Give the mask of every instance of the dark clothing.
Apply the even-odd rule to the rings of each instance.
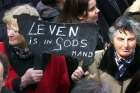
[[[66,60],[67,67],[70,81],[71,83],[71,87],[70,88],[72,89],[75,83],[71,78],[72,73],[73,73],[78,66],[79,64],[78,60],[70,56],[65,56]]]
[[[96,49],[96,50],[100,50],[105,48],[107,46],[104,46],[110,42],[108,35],[108,32],[109,26],[106,20],[103,15],[103,14],[100,13],[99,17],[98,22],[97,22],[99,27],[98,38],[99,38],[98,43]]]
[[[85,78],[90,79],[98,79],[104,82],[105,83],[107,83],[111,89],[112,93],[125,93],[126,88],[131,81],[132,78],[135,73],[139,70],[140,70],[140,56],[139,58],[140,52],[140,48],[138,45],[135,49],[135,54],[130,57],[131,61],[126,69],[124,73],[121,77],[118,78],[117,79],[116,74],[118,70],[119,63],[117,64],[116,65],[116,61],[118,61],[116,56],[114,52],[114,48],[112,47],[110,47],[106,50],[101,50],[96,52],[94,58],[93,62],[89,67],[89,75]],[[132,56],[132,60],[131,58]]]
[[[125,10],[128,6],[123,0],[97,0],[97,3],[101,13],[103,13],[104,16],[109,26],[111,26],[118,17],[122,15]]]
[[[34,57],[32,56],[31,56],[25,59],[20,58],[19,55],[17,55],[13,47],[11,46],[9,46],[9,51],[8,52],[10,56],[10,58],[9,56],[11,66],[15,69],[16,73],[20,76],[22,76],[28,68],[33,68],[34,66],[34,59],[33,61]]]
[[[68,93],[69,91],[70,84],[69,80],[69,76],[67,71],[67,67],[64,56],[59,56],[52,54],[51,54],[50,58],[47,63],[46,60],[48,60],[44,58],[43,61],[42,68],[44,73],[42,79],[37,83],[29,85],[25,88],[24,89],[20,89],[21,78],[27,70],[27,69],[32,68],[34,68],[34,56],[32,55],[30,55],[26,58],[20,58],[18,54],[17,56],[15,49],[11,46],[10,46],[8,51],[10,55],[10,65],[9,69],[8,78],[6,80],[6,87],[12,89],[18,93]],[[45,55],[43,56],[47,58]],[[40,62],[42,63],[41,60]]]
[[[129,5],[130,5],[136,0],[127,0]]]
[[[114,54],[114,50],[113,47],[112,47],[108,49],[105,53],[102,60],[101,61],[101,65],[100,63],[99,69],[100,69],[105,72],[109,74],[113,77],[116,78],[115,76],[118,68],[117,66],[114,58],[115,58]],[[132,77],[140,68],[140,56],[139,58],[140,52],[140,47],[137,47],[135,51],[134,58],[135,59],[131,62],[123,75],[119,80],[122,81]]]
[[[108,32],[108,26],[105,22],[105,21],[102,16],[98,17],[100,18],[97,25],[99,29],[97,30],[98,34],[97,32],[98,36],[97,39],[98,39],[97,43],[96,50],[99,50],[104,49],[106,44],[109,43],[109,38],[107,34]],[[57,22],[68,23],[81,23],[80,20],[76,19],[72,19],[74,20],[70,19],[69,19],[65,21],[64,21],[62,17],[61,19],[61,15],[60,15],[57,20],[59,21]],[[94,22],[93,24],[95,24]]]
[[[7,41],[7,33],[5,25],[2,23],[0,23],[0,41]]]
[[[53,6],[46,5],[44,4],[40,1],[40,3],[39,1],[36,7],[39,13],[41,18],[45,21],[50,22],[55,22],[60,13],[60,9],[59,8],[57,5]]]
[[[15,92],[4,87],[3,87],[0,93],[15,93]]]

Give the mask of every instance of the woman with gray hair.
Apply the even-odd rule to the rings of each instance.
[[[139,46],[140,42],[140,23],[132,18],[132,17],[123,16],[119,18],[118,18],[114,24],[114,25],[109,28],[109,33],[108,34],[111,42],[112,40],[114,35],[113,34],[118,30],[123,29],[125,29],[123,30],[128,29],[128,31],[130,31],[131,33],[131,31],[135,33],[136,35],[137,42],[136,42]]]
[[[59,56],[52,54],[51,53],[49,57],[43,58],[42,63],[43,61],[43,63],[40,69],[35,69],[34,66],[35,55],[33,53],[28,47],[27,43],[24,37],[21,33],[21,31],[18,25],[18,23],[17,18],[14,18],[14,16],[19,16],[23,14],[26,14],[31,16],[35,16],[39,17],[39,15],[35,8],[34,8],[31,6],[26,4],[24,5],[17,6],[6,12],[5,13],[3,20],[3,21],[6,25],[7,30],[8,42],[9,46],[8,47],[9,49],[8,54],[9,52],[10,64],[10,71],[9,71],[7,79],[5,83],[6,87],[12,89],[18,93],[68,93],[69,89],[69,79],[66,65],[65,58],[64,56]],[[48,61],[48,62],[45,61],[49,60]]]
[[[120,17],[115,21],[114,25],[110,27],[109,31],[109,35],[111,43],[109,48],[105,51],[104,50],[96,53],[95,51],[94,61],[93,63],[89,68],[89,73],[87,77],[88,79],[99,78],[104,82],[108,84],[111,88],[112,89],[112,93],[125,93],[125,90],[127,86],[130,82],[132,77],[140,68],[140,56],[139,58],[140,52],[140,48],[137,44],[137,35],[138,35],[140,30],[139,29],[140,26],[138,22],[137,22],[133,19],[129,17]],[[75,80],[80,78],[75,77]],[[77,72],[78,73],[72,73],[75,74],[81,74]],[[81,71],[82,70],[78,71],[81,72]]]

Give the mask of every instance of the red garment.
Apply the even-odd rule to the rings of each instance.
[[[4,42],[0,42],[0,53],[7,55],[6,48]]]
[[[52,55],[51,58],[50,62],[47,65],[44,71],[44,75],[42,79],[38,84],[37,82],[37,85],[35,89],[27,89],[26,93],[68,93],[70,85],[69,78],[67,70],[67,68],[64,56],[60,56]],[[13,89],[12,82],[14,79],[18,77],[16,73],[13,68],[10,68],[10,69],[7,80],[6,81],[6,86],[9,88]]]

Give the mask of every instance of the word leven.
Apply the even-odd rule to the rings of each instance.
[[[72,26],[67,27],[62,25],[60,25],[62,26],[58,25],[54,24],[56,25],[51,25],[51,24],[48,26],[47,26],[44,24],[37,24],[34,22],[33,22],[30,29],[28,33],[29,36],[36,35],[36,36],[39,35],[43,35],[47,34],[52,35],[63,37],[76,37],[78,33],[79,29],[79,26],[74,27]]]

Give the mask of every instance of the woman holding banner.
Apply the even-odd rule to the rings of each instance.
[[[70,23],[90,23],[97,24],[99,13],[101,11],[97,8],[96,4],[96,0],[65,0],[64,6],[62,12],[59,17],[58,20],[59,22]],[[108,41],[106,39],[107,36],[104,33],[102,36],[102,32],[104,32],[100,30],[98,36],[99,38],[98,43],[96,49],[98,50],[103,49],[106,45]],[[79,65],[75,64],[75,62],[72,62],[72,58],[71,57],[71,62],[68,62],[68,66],[71,66],[68,68],[72,68],[70,72],[71,72],[70,74],[71,76],[73,71],[74,73],[74,70],[77,68],[73,68],[72,67],[77,66]],[[86,69],[88,68],[83,66],[84,69]],[[82,69],[81,66],[80,69]],[[69,59],[70,61],[70,58]],[[73,76],[72,77],[73,79]]]
[[[10,66],[7,80],[6,81],[6,87],[12,89],[18,93],[68,93],[70,84],[69,81],[66,63],[65,61],[65,57],[63,56],[57,56],[53,54],[50,55],[49,59],[44,60],[43,67],[45,68],[39,69],[34,69],[34,57],[35,59],[33,52],[29,49],[26,41],[24,37],[21,33],[21,31],[18,25],[17,20],[14,16],[19,16],[23,14],[25,14],[39,17],[39,15],[35,8],[34,8],[31,6],[26,4],[24,5],[17,6],[6,12],[5,13],[3,20],[3,21],[6,25],[7,29],[7,33],[9,41],[8,40],[9,44],[8,48],[9,50]],[[48,62],[45,61],[49,60],[48,61]]]

